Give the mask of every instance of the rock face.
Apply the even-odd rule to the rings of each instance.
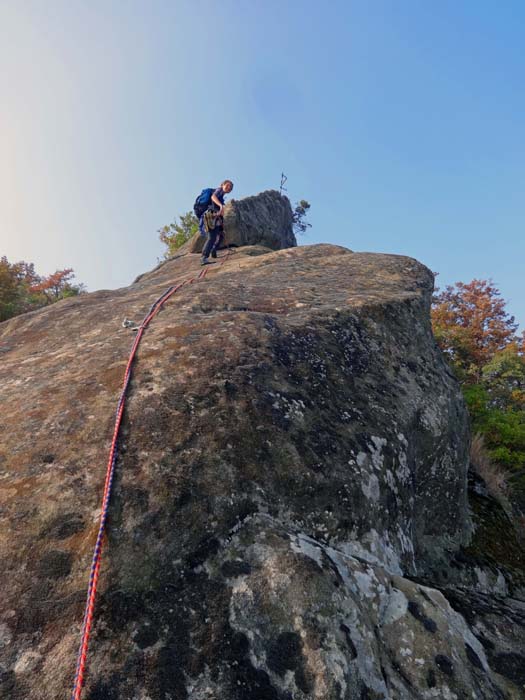
[[[511,564],[521,566],[515,553],[503,564],[483,560],[471,541],[472,524],[467,503],[467,418],[458,388],[435,345],[428,321],[432,274],[415,260],[397,256],[353,253],[337,246],[319,245],[273,251],[260,247],[241,248],[170,300],[145,333],[134,368],[121,443],[84,697],[88,700],[240,700],[485,699],[522,697],[524,609],[519,579],[507,573]],[[68,696],[72,682],[91,555],[116,402],[133,335],[120,324],[124,317],[140,320],[165,288],[198,273],[198,256],[187,253],[144,275],[128,288],[85,295],[0,324],[0,448],[2,593],[0,599],[0,698],[41,700]],[[497,600],[481,585],[490,575],[502,582]]]
[[[225,240],[227,244],[238,247],[243,246],[261,245],[274,250],[279,250],[296,246],[297,242],[293,230],[293,214],[288,198],[273,190],[269,190],[254,196],[247,197],[240,200],[232,200],[225,205],[224,218]],[[199,234],[192,239],[187,250],[191,252],[201,252],[205,238]]]

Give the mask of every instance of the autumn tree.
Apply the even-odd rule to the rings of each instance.
[[[30,290],[32,294],[40,295],[44,299],[46,304],[52,303],[64,298],[77,295],[82,290],[80,285],[73,285],[74,274],[73,269],[68,268],[63,270],[58,270],[54,273],[48,276],[41,277],[31,285]]]
[[[24,262],[10,263],[4,255],[0,260],[0,322],[32,308],[34,301],[32,297],[31,286],[39,280],[35,272],[33,264]]]
[[[498,465],[519,474],[525,467],[525,347],[524,336],[518,336],[516,320],[507,312],[505,301],[492,281],[474,280],[467,284],[459,282],[434,295],[432,311],[432,320],[435,337],[448,358],[461,383],[471,419],[473,430],[483,435],[491,459]],[[525,494],[525,481],[519,485]]]
[[[453,286],[447,286],[444,291],[436,293],[433,300],[432,320],[435,337],[462,379],[479,380],[484,366],[492,359],[497,352],[503,350],[508,344],[517,340],[516,333],[518,325],[513,317],[507,313],[501,294],[492,281],[474,279],[469,283],[458,282]]]
[[[0,259],[0,322],[25,312],[33,310],[70,296],[74,296],[84,291],[84,286],[73,282],[74,274],[72,269],[58,270],[50,276],[41,276],[36,273],[33,263],[22,261],[11,264],[5,256]]]
[[[191,210],[185,214],[181,215],[178,222],[176,218],[173,222],[165,226],[158,230],[160,240],[167,246],[163,256],[166,260],[172,257],[183,244],[192,238],[194,234],[198,232],[198,220],[193,212]]]

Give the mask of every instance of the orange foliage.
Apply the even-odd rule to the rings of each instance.
[[[83,284],[73,284],[74,274],[72,269],[59,270],[48,276],[40,276],[35,272],[34,264],[23,261],[11,264],[4,255],[0,259],[0,322],[22,313],[36,309],[55,302],[63,298],[80,294],[85,290]]]
[[[58,270],[54,273],[48,276],[41,277],[30,286],[30,293],[43,294],[50,303],[62,298],[64,291],[71,287],[70,283],[74,276],[73,269],[70,268],[62,270]]]
[[[495,354],[514,342],[524,345],[525,340],[515,337],[518,325],[505,309],[505,301],[501,298],[501,294],[492,281],[476,279],[467,284],[459,282],[436,294],[433,301],[432,320],[435,335],[438,342],[460,373],[468,375],[475,379],[479,379],[483,367],[493,358]]]

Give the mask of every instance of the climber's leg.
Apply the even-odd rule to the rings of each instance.
[[[216,241],[219,234],[220,230],[215,228],[208,232],[208,238],[204,247],[202,254],[201,264],[206,264],[211,253],[214,247]]]

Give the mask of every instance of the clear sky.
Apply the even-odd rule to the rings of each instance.
[[[493,277],[523,328],[525,321],[524,269],[525,155],[525,2],[482,0],[267,0],[259,3],[247,0],[0,0],[0,255],[34,262],[41,275],[70,266],[90,290],[128,285],[136,275],[151,268],[163,251],[156,230],[190,208],[198,191],[230,177],[235,183],[235,198],[278,186],[282,170],[287,174],[290,198],[310,200],[312,229],[301,243],[332,242],[355,250],[399,253],[416,257],[440,274],[440,284]]]

